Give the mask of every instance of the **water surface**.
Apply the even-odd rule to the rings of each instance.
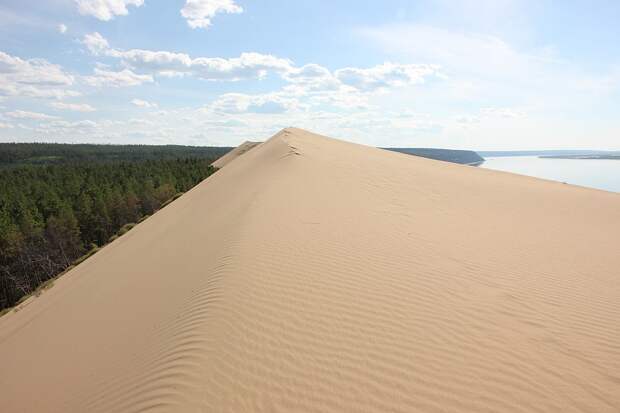
[[[620,192],[620,160],[576,159],[557,159],[541,158],[530,156],[518,156],[516,157],[493,157],[485,158],[485,162],[480,166],[484,168],[505,171],[577,185],[615,192]]]

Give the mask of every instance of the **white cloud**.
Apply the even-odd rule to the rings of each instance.
[[[204,122],[207,125],[212,127],[231,128],[241,128],[249,126],[247,123],[237,119],[231,118],[224,120],[208,120]]]
[[[68,97],[73,97],[80,96],[79,92],[72,90],[66,89],[48,88],[29,85],[26,86],[14,83],[4,83],[4,85],[0,79],[0,96],[11,96],[26,97],[38,99],[62,99]]]
[[[127,15],[128,11],[127,6],[132,6],[139,7],[144,4],[144,0],[75,0],[80,14],[91,16],[103,21],[108,21],[119,15]]]
[[[287,94],[298,99],[304,99],[306,106],[319,106],[325,109],[331,109],[352,111],[367,110],[372,107],[370,100],[380,92],[385,92],[391,88],[413,85],[423,83],[426,77],[434,75],[439,76],[439,67],[435,65],[423,65],[384,63],[379,65],[367,68],[343,68],[332,73],[326,68],[316,64],[308,64],[299,68],[292,68],[283,74],[283,78],[289,83],[280,93]]]
[[[326,106],[338,109],[355,110],[365,110],[370,108],[369,97],[370,99],[370,94],[361,92],[354,88],[347,86],[342,86],[337,90],[331,91],[331,90],[312,93],[309,95],[308,102],[313,106]]]
[[[375,44],[385,51],[394,55],[402,56],[419,61],[438,63],[450,73],[484,76],[493,79],[502,79],[527,76],[538,70],[542,62],[549,60],[544,54],[534,55],[519,52],[504,40],[496,36],[484,34],[470,33],[424,25],[388,25],[359,31],[363,38]]]
[[[81,133],[90,138],[97,135],[96,134],[100,129],[98,124],[91,120],[72,121],[60,120],[54,120],[54,121],[42,123],[35,129],[35,132],[39,134],[47,134],[51,135],[56,139],[59,137],[68,136],[72,136],[76,133]]]
[[[121,59],[124,63],[133,67],[154,72],[174,72],[185,73],[189,72],[192,64],[192,60],[187,54],[164,51],[154,51],[138,49],[134,49],[125,51],[116,50],[108,48],[104,53],[108,56]]]
[[[343,68],[332,73],[326,68],[317,64],[307,64],[297,69],[289,59],[254,52],[244,53],[234,58],[202,57],[192,58],[188,54],[165,51],[155,51],[139,49],[119,50],[111,48],[104,37],[96,32],[85,36],[82,42],[93,55],[102,55],[119,59],[127,66],[133,69],[156,74],[162,76],[191,76],[210,81],[233,81],[262,78],[271,72],[280,74],[292,87],[287,90],[290,95],[295,93],[303,95],[314,92],[336,92],[341,95],[356,90],[364,92],[371,92],[383,90],[387,88],[423,83],[428,76],[439,75],[439,66],[427,64],[404,64],[386,63],[368,68]]]
[[[339,80],[333,76],[331,72],[326,68],[317,64],[308,64],[298,68],[292,68],[286,72],[283,76],[285,80],[304,89],[306,91],[331,90],[336,90],[340,88],[341,84]]]
[[[214,113],[225,114],[276,114],[309,112],[313,110],[346,111],[350,113],[362,110],[367,111],[373,107],[369,102],[376,92],[403,85],[409,85],[423,82],[425,76],[435,74],[439,68],[432,65],[400,65],[387,63],[369,68],[345,68],[332,74],[328,69],[316,64],[309,64],[299,68],[292,67],[281,75],[289,83],[279,91],[252,95],[240,93],[229,93],[222,95],[207,108]],[[409,123],[407,127],[413,127]]]
[[[326,68],[316,64],[308,64],[300,68],[292,68],[283,74],[283,78],[290,84],[283,88],[282,92],[299,99],[303,98],[311,106],[321,106],[341,110],[366,110],[371,107],[369,100],[378,92],[384,92],[391,88],[423,83],[426,77],[438,74],[439,67],[434,65],[422,65],[383,63],[383,64],[367,68],[343,68],[332,73]]]
[[[64,34],[66,33],[68,28],[67,27],[65,24],[59,24],[57,28],[59,33]]]
[[[73,84],[73,76],[65,73],[59,65],[52,64],[43,59],[34,59],[24,60],[15,56],[0,52],[0,82],[17,83],[24,85],[57,86],[67,86]]]
[[[218,13],[243,13],[243,8],[237,5],[234,0],[187,0],[185,5],[181,10],[181,15],[186,19],[189,26],[194,29],[199,28],[208,28],[211,24],[211,19]]]
[[[392,87],[423,83],[426,77],[437,73],[439,69],[438,65],[418,64],[395,64],[389,62],[366,69],[356,68],[346,68],[340,69],[335,72],[335,77],[343,83],[361,90],[370,91]]]
[[[62,120],[57,120],[59,121],[54,121],[49,124],[49,126],[59,128],[75,128],[84,129],[93,128],[97,126],[96,122],[89,120],[85,120],[73,122]]]
[[[10,129],[14,128],[14,126],[10,124],[6,123],[0,122],[0,129]]]
[[[134,99],[130,102],[134,105],[138,107],[147,108],[156,108],[159,106],[155,103],[154,103],[139,99]]]
[[[287,72],[291,67],[291,63],[288,59],[283,59],[270,55],[266,55],[258,53],[243,53],[237,58],[226,59],[220,58],[197,58],[192,61],[192,73],[198,77],[207,80],[237,80],[255,78],[263,78],[269,71],[282,72]]]
[[[296,99],[276,93],[253,95],[238,93],[228,93],[221,96],[214,102],[210,105],[210,109],[215,112],[232,114],[247,113],[275,114],[280,113],[284,113],[297,107],[299,103]]]
[[[457,116],[455,119],[456,122],[460,124],[467,125],[473,124],[480,123],[480,118],[475,116]]]
[[[82,40],[81,43],[85,45],[90,52],[94,55],[106,54],[110,49],[108,41],[98,32],[93,32],[95,33],[86,34]]]
[[[146,119],[134,118],[132,118],[127,122],[132,125],[147,126],[153,125],[153,121]]]
[[[336,70],[333,74],[326,68],[316,64],[308,64],[300,68],[292,68],[283,74],[283,78],[299,91],[305,93],[327,91],[352,92],[352,91],[369,92],[395,87],[423,83],[426,77],[439,74],[439,66],[423,64],[396,64],[387,62],[382,64],[367,68],[348,67]]]
[[[5,113],[6,116],[16,119],[22,119],[43,120],[50,120],[57,119],[57,117],[41,113],[19,110],[14,111]]]
[[[87,85],[98,87],[123,87],[136,86],[145,83],[150,83],[154,81],[152,75],[145,75],[137,74],[127,68],[121,71],[111,71],[94,68],[94,76],[85,76],[83,79]]]
[[[235,81],[246,79],[262,78],[270,71],[280,73],[284,73],[292,69],[292,63],[287,59],[279,58],[275,56],[257,53],[242,53],[239,57],[233,58],[204,57],[192,58],[188,54],[165,51],[157,51],[134,49],[124,51],[111,48],[105,38],[96,32],[85,36],[82,42],[93,55],[101,55],[121,59],[124,64],[136,70],[148,71],[163,76],[190,75],[204,80],[221,81]]]
[[[481,109],[481,115],[489,117],[513,118],[521,118],[525,117],[525,113],[522,111],[510,108],[504,108],[489,107]]]
[[[318,109],[309,110],[292,97],[283,92],[258,95],[230,94],[220,97],[215,103],[199,109],[190,107],[173,109],[165,111],[144,111],[142,116],[124,121],[116,119],[99,119],[95,122],[87,121],[79,123],[60,119],[40,122],[34,129],[15,129],[17,138],[28,137],[70,142],[78,137],[83,141],[106,143],[172,143],[202,145],[217,145],[234,146],[254,135],[255,139],[265,139],[287,126],[294,125],[332,136],[340,136],[349,140],[373,145],[392,146],[412,146],[413,138],[417,144],[420,136],[432,136],[438,127],[437,120],[419,113],[411,113],[405,116],[402,112],[387,111],[382,108],[341,112],[326,111]],[[7,128],[0,136],[15,139],[13,130]],[[431,145],[437,137],[431,137],[425,144]]]
[[[59,65],[53,64],[43,59],[31,59],[25,60],[15,56],[0,52],[0,96],[13,96],[37,98],[52,98],[59,99],[68,96],[76,96],[80,93],[66,88],[74,83],[74,77],[63,70]]]
[[[80,112],[92,112],[97,110],[88,104],[65,103],[63,102],[51,102],[50,105],[51,107],[62,110],[66,110]]]

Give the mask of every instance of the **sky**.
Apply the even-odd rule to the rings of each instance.
[[[550,149],[620,149],[620,5],[619,1],[483,0],[385,0],[381,1],[271,0],[0,0],[0,142],[68,142],[234,146],[246,140],[264,140],[286,126],[295,126],[337,138],[375,146],[455,148],[481,150]]]

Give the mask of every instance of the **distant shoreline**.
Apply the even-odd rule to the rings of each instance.
[[[528,156],[545,157],[562,157],[585,156],[620,156],[620,152],[612,150],[576,150],[573,149],[569,150],[533,150],[499,151],[475,151],[481,156],[485,158],[494,157],[524,157]]]
[[[604,154],[599,155],[553,155],[539,156],[539,158],[546,159],[563,159],[584,160],[620,160],[620,154],[616,155]]]

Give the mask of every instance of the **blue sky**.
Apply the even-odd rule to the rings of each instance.
[[[113,0],[3,0],[0,6],[0,141],[36,141],[151,144],[235,145],[245,140],[263,140],[285,126],[298,126],[335,137],[377,146],[422,146],[477,149],[593,148],[620,150],[620,3],[616,1],[474,0],[375,1]]]

